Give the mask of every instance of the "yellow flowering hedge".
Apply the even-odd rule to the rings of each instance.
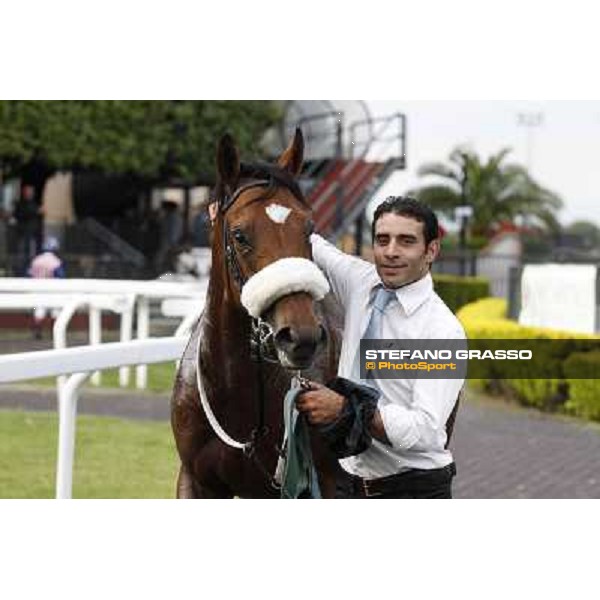
[[[486,379],[473,381],[476,385],[489,389],[498,389],[514,397],[522,403],[544,409],[557,409],[591,419],[600,420],[600,401],[596,392],[600,392],[597,379],[575,379],[584,371],[588,374],[600,373],[600,353],[590,352],[592,346],[589,340],[599,340],[600,336],[583,334],[537,327],[522,326],[506,317],[507,301],[499,298],[483,298],[461,308],[456,314],[470,339],[535,339],[570,340],[570,344],[562,344],[550,349],[543,362],[546,368],[547,376],[542,379],[518,379],[502,376],[507,363],[500,361],[490,366]]]
[[[568,398],[565,404],[566,411],[588,419],[600,421],[600,382],[598,378],[600,371],[600,352],[592,352],[584,353],[576,352],[569,356],[564,365],[564,370],[567,377],[568,387]],[[594,377],[587,379],[578,379],[577,376]]]

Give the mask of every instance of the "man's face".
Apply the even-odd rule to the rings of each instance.
[[[377,271],[385,286],[389,288],[398,288],[422,278],[428,271],[431,264],[439,252],[439,240],[432,240],[426,248],[424,233],[424,224],[413,218],[392,213],[385,213],[377,221],[375,225],[374,250],[374,258]]]

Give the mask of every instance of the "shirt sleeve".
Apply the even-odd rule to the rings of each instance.
[[[319,235],[313,233],[310,238],[314,261],[325,274],[337,299],[345,306],[350,293],[353,288],[352,282],[360,280],[371,272],[372,266],[368,262],[345,253]]]
[[[458,399],[460,393],[464,385],[464,379],[416,379],[413,391],[413,401],[410,408],[395,404],[389,404],[379,408],[386,435],[393,448],[400,450],[414,449],[418,451],[443,450],[447,442],[446,424]],[[444,336],[449,339],[465,339],[463,328],[456,328],[450,335]]]

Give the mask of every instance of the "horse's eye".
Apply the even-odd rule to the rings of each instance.
[[[232,232],[233,237],[238,244],[245,247],[250,247],[250,241],[247,235],[240,229],[234,229]]]

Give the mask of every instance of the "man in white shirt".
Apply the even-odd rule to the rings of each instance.
[[[356,357],[361,338],[370,326],[374,300],[380,287],[385,287],[389,298],[380,318],[380,339],[465,339],[464,329],[454,315],[434,291],[430,271],[431,265],[439,253],[439,230],[437,218],[430,208],[411,198],[390,197],[377,208],[372,225],[374,264],[344,253],[317,235],[311,237],[314,260],[327,276],[333,292],[344,309],[344,328],[338,375],[360,383]],[[374,440],[365,452],[339,460],[349,477],[338,485],[338,497],[421,498],[451,498],[451,482],[456,470],[447,443],[456,410],[458,398],[464,383],[464,379],[377,379],[375,384],[381,393],[374,415],[368,429]],[[311,381],[312,389],[302,394],[297,403],[298,410],[304,413],[312,425],[327,425],[337,420],[347,399],[323,385]]]

